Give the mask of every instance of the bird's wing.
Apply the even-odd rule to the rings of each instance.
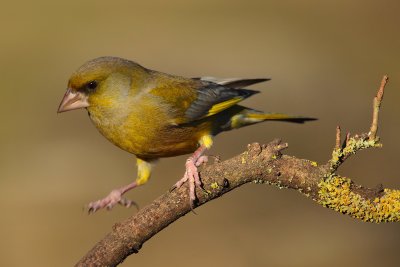
[[[151,94],[161,98],[164,103],[168,103],[170,107],[174,109],[175,116],[174,123],[177,124],[189,123],[218,113],[232,106],[258,92],[253,90],[243,89],[236,89],[205,80],[195,79],[176,78],[172,79],[168,77],[170,79],[162,79],[162,82],[148,92]]]
[[[208,76],[204,77],[196,77],[192,79],[198,80],[207,81],[215,83],[221,85],[232,88],[242,88],[255,84],[271,80],[268,78],[257,78],[253,79],[233,78],[219,78]]]
[[[218,113],[234,105],[256,93],[260,92],[259,91],[244,89],[236,89],[224,86],[211,82],[203,82],[203,86],[196,89],[197,96],[196,98],[185,111],[185,117],[187,118],[188,122],[198,120]]]

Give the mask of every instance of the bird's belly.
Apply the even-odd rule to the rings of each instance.
[[[191,128],[171,127],[166,127],[155,129],[148,129],[144,128],[140,129],[132,129],[129,127],[121,126],[119,127],[111,127],[107,129],[101,129],[102,134],[110,141],[122,149],[136,155],[141,158],[151,159],[153,158],[168,157],[186,154],[194,152],[198,146],[198,142],[201,136],[202,131],[198,131],[198,129]]]

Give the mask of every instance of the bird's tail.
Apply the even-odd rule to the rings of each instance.
[[[230,122],[231,122],[230,129],[234,129],[253,124],[269,120],[276,121],[283,121],[297,123],[303,123],[309,121],[316,120],[316,118],[307,117],[299,116],[294,116],[281,113],[266,113],[248,108],[244,108],[243,110],[239,112],[232,116]]]

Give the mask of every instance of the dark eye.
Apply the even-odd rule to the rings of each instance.
[[[91,81],[87,83],[86,88],[90,91],[94,91],[96,89],[97,85],[98,85],[96,81]]]

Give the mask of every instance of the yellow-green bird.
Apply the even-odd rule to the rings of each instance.
[[[58,113],[81,108],[86,108],[92,121],[100,132],[104,136],[115,145],[137,156],[138,175],[134,182],[112,191],[104,198],[89,204],[89,213],[105,207],[111,209],[117,203],[129,207],[133,202],[121,197],[129,190],[147,182],[150,177],[153,163],[159,158],[194,153],[186,160],[186,170],[184,176],[174,186],[179,187],[188,180],[189,186],[189,199],[192,208],[196,199],[195,186],[202,186],[197,169],[206,159],[204,152],[212,146],[214,137],[219,133],[268,120],[275,120],[301,123],[315,119],[276,113],[266,113],[242,106],[237,103],[259,92],[242,88],[269,79],[218,79],[210,77],[200,78],[185,78],[148,69],[132,61],[116,57],[100,57],[87,62],[71,75],[68,84],[68,88],[58,108]]]

